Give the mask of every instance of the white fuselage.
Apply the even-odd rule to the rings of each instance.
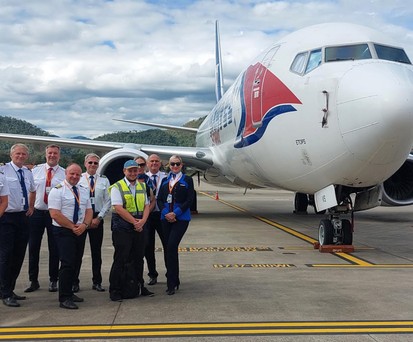
[[[293,60],[299,52],[321,49],[326,46],[357,43],[384,43],[376,32],[353,25],[347,27],[337,24],[327,30],[329,36],[318,34],[322,28],[315,27],[294,33],[269,49],[242,73],[201,125],[197,138],[197,146],[210,147],[214,157],[214,172],[227,179],[230,183],[254,187],[276,187],[311,194],[331,184],[337,184],[355,187],[364,187],[379,184],[392,175],[405,161],[413,145],[413,65],[375,58],[337,61],[322,63],[309,72],[295,73],[290,70]]]

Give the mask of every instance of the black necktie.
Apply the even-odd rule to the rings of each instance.
[[[23,171],[24,170],[20,169],[18,171],[20,175],[20,182],[23,195],[23,196],[25,200],[24,206],[24,210],[28,210],[28,198],[27,189],[25,184]]]
[[[76,224],[77,224],[78,220],[79,208],[78,198],[79,199],[78,191],[76,187],[77,186],[74,186],[72,187],[75,199],[74,209],[73,218],[73,223]]]
[[[152,178],[153,176],[153,183],[156,190],[157,187],[157,179],[156,181],[157,175],[153,175]]]
[[[94,177],[92,176],[88,177],[90,178],[90,195],[91,199],[92,197],[94,198],[94,192],[95,194],[94,186],[95,182],[94,181]],[[94,212],[95,212],[95,208],[94,199],[93,199],[92,207],[93,211]]]

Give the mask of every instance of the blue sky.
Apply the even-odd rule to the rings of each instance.
[[[413,60],[413,1],[385,0],[264,1],[244,0],[195,1],[75,0],[0,0],[1,11],[0,22],[0,114],[26,120],[54,134],[61,136],[83,135],[93,137],[110,132],[144,128],[113,121],[113,118],[133,119],[179,125],[208,113],[215,103],[214,84],[214,20],[220,20],[222,54],[224,61],[224,82],[226,88],[259,52],[289,32],[309,25],[339,20],[363,24],[380,30],[395,38]]]

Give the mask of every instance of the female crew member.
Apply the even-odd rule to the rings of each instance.
[[[168,176],[162,182],[157,199],[158,206],[161,211],[161,221],[165,239],[166,251],[167,285],[167,294],[171,295],[175,294],[175,289],[178,289],[180,284],[179,277],[179,270],[178,247],[181,240],[187,229],[191,218],[190,209],[194,196],[194,187],[192,178],[183,174],[181,171],[183,165],[181,157],[174,155],[169,158],[169,163],[171,171]]]

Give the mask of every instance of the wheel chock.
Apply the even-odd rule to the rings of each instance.
[[[354,246],[352,245],[319,245],[319,252],[324,253],[350,253],[354,252]]]

